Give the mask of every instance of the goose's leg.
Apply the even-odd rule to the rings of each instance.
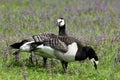
[[[46,67],[47,65],[47,58],[44,58],[43,56],[43,67]]]
[[[62,66],[65,73],[66,73],[67,65],[68,67],[68,62],[62,61],[61,62]]]
[[[31,52],[29,59],[32,64],[34,64],[35,58],[34,54]]]
[[[20,57],[20,50],[18,50],[14,52],[13,55],[15,55],[15,61],[18,62]]]

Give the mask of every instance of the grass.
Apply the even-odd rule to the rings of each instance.
[[[109,1],[101,0],[71,0],[73,1],[65,0],[51,0],[53,1],[47,0],[1,0],[0,3],[0,57],[0,80],[68,80],[119,80],[120,78],[119,73],[120,75],[120,63],[115,62],[115,59],[120,51],[120,16],[119,18],[120,13],[119,4],[120,6],[120,1],[118,0],[107,0]],[[16,50],[12,50],[12,51],[8,49],[8,45],[21,40],[32,35],[41,33],[46,32],[52,32],[56,34],[58,34],[58,29],[55,24],[56,19],[60,17],[61,17],[65,18],[67,26],[67,31],[68,35],[73,36],[79,39],[83,42],[84,45],[89,45],[93,47],[97,53],[99,58],[99,61],[98,70],[95,70],[93,66],[88,59],[83,62],[73,62],[69,63],[68,70],[66,74],[62,74],[62,68],[60,63],[58,60],[57,62],[53,60],[53,63],[51,63],[51,59],[48,60],[48,68],[46,69],[42,67],[42,61],[41,56],[38,61],[39,63],[34,65],[30,64],[28,58],[29,60],[29,53],[21,52],[19,61],[15,61],[15,57],[11,54]]]

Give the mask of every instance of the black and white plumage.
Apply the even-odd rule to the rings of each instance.
[[[56,58],[60,60],[61,60],[61,62],[63,66],[64,71],[66,70],[68,63],[68,62],[75,61],[81,61],[87,59],[85,58],[89,58],[92,62],[93,63],[95,68],[97,69],[98,59],[98,58],[95,52],[91,47],[87,46],[83,46],[80,42],[80,41],[72,37],[65,36],[66,34],[65,28],[65,24],[63,25],[64,21],[62,19],[58,19],[57,21],[59,25],[59,36],[58,36],[54,34],[47,33],[36,35],[35,35],[29,39],[24,40],[20,42],[10,45],[12,48],[19,49],[22,51],[37,51],[36,55],[39,55],[45,58]],[[62,20],[63,22],[61,22]]]
[[[97,55],[93,49],[91,47],[87,46],[83,46],[79,40],[72,37],[64,36],[59,36],[54,34],[50,34],[44,33],[39,35],[35,35],[34,34],[33,39],[37,40],[36,41],[29,44],[28,44],[21,46],[21,48],[19,49],[25,50],[37,50],[37,52],[42,52],[40,53],[36,53],[36,55],[39,55],[43,57],[50,58],[56,58],[60,60],[61,60],[62,63],[64,63],[64,68],[63,66],[64,71],[66,70],[68,62],[77,61],[81,61],[87,59],[85,58],[89,58],[92,62],[94,65],[95,69],[97,69],[98,59]],[[29,46],[29,49],[28,48]]]

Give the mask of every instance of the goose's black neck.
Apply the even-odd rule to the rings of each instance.
[[[82,49],[78,49],[77,53],[76,54],[75,59],[76,61],[80,61],[85,60],[88,56],[84,50]]]
[[[66,32],[65,25],[61,27],[59,27],[59,35],[64,36],[62,35],[67,35]]]
[[[77,54],[75,57],[75,61],[82,61],[88,58],[89,57],[85,54],[81,55],[82,54]]]

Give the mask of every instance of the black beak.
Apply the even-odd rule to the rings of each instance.
[[[95,61],[94,62],[94,66],[97,71],[97,65]]]

